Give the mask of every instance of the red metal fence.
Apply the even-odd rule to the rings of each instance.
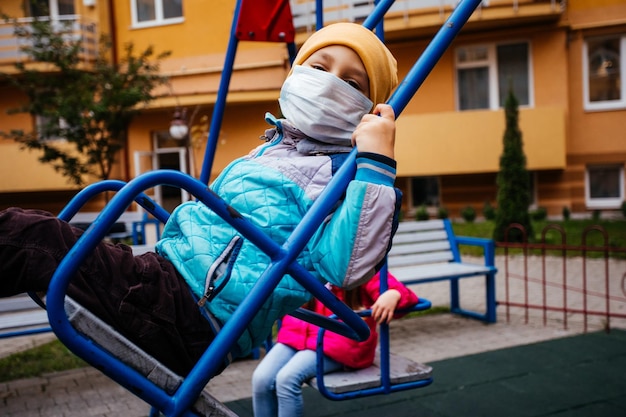
[[[504,306],[507,321],[511,321],[513,315],[523,318],[526,323],[541,319],[546,326],[549,322],[561,321],[564,329],[581,325],[585,333],[591,326],[595,329],[601,327],[608,331],[613,323],[626,324],[626,248],[611,247],[607,233],[601,226],[590,226],[583,231],[580,245],[567,244],[566,232],[559,225],[548,225],[542,230],[540,243],[521,243],[499,242],[495,246],[505,253],[499,260],[498,285],[505,287],[498,290],[498,306]],[[600,245],[587,243],[591,235],[599,232],[602,237]],[[560,235],[560,244],[546,243],[548,233]],[[525,232],[520,225],[511,225],[509,229],[516,228],[525,236]]]

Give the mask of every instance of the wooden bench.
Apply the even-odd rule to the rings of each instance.
[[[441,281],[450,281],[450,307],[452,312],[458,314],[482,320],[489,323],[496,323],[495,276],[498,270],[495,266],[495,245],[492,239],[455,236],[449,219],[442,220],[416,221],[401,222],[394,238],[392,247],[388,256],[388,263],[389,271],[400,281],[407,285]],[[485,277],[485,299],[486,313],[480,313],[463,309],[460,305],[459,280],[472,277]],[[462,262],[459,250],[459,245],[479,246],[483,248],[483,264]]]
[[[23,294],[12,297],[0,299],[0,339],[41,333],[51,331],[46,311],[37,304],[28,295]]]

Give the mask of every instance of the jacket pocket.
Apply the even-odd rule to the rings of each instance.
[[[205,286],[203,295],[198,302],[198,306],[203,306],[208,301],[210,302],[224,287],[228,282],[231,276],[233,267],[243,243],[242,236],[234,236],[228,244],[222,253],[213,263],[209,269],[205,278]]]

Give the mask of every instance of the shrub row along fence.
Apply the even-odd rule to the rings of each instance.
[[[588,226],[582,233],[581,245],[567,244],[566,232],[559,225],[548,225],[542,230],[540,242],[527,243],[498,242],[495,247],[502,248],[504,255],[499,259],[498,286],[498,306],[504,306],[507,321],[511,321],[513,317],[522,317],[526,323],[540,319],[545,326],[549,322],[562,322],[564,330],[581,325],[584,332],[601,328],[609,331],[612,325],[624,328],[626,324],[626,248],[610,247],[608,233],[600,226]],[[588,245],[589,237],[598,233],[602,235],[604,244]],[[546,236],[552,233],[560,234],[561,244],[546,243]],[[511,225],[508,230],[516,227],[525,237],[525,232],[520,225]]]

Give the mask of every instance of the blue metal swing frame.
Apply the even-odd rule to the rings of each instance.
[[[233,63],[238,42],[235,29],[242,1],[237,0],[230,40],[224,64],[225,70],[220,83],[200,179],[195,179],[178,171],[162,170],[142,174],[127,183],[112,180],[100,182],[87,187],[77,194],[58,216],[69,221],[90,198],[104,191],[116,191],[114,196],[61,262],[51,281],[47,297],[47,308],[50,324],[57,337],[73,352],[157,409],[169,416],[195,416],[189,409],[202,390],[218,370],[220,364],[234,345],[251,319],[285,274],[290,274],[314,296],[330,308],[339,320],[319,316],[307,318],[323,328],[357,340],[365,340],[369,334],[369,329],[362,319],[336,298],[296,261],[297,256],[342,195],[350,180],[354,177],[356,149],[351,152],[347,160],[284,244],[280,246],[233,209],[207,187],[225,106]],[[271,262],[254,287],[205,352],[174,394],[168,394],[136,371],[74,329],[65,314],[64,302],[70,279],[81,263],[104,237],[109,227],[134,201],[162,222],[168,221],[169,214],[143,192],[158,185],[168,185],[184,189],[217,213],[244,237],[256,245],[270,257]],[[400,114],[481,0],[463,0],[457,7],[409,72],[388,102],[394,109],[396,116]],[[372,29],[382,18],[394,0],[381,0],[364,23],[365,27]],[[291,55],[296,49],[291,44],[289,48]],[[384,392],[391,392],[391,388],[383,387]]]

